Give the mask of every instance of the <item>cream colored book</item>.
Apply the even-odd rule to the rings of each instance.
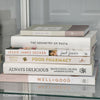
[[[46,63],[50,64],[48,63],[55,64],[79,64],[77,65],[85,64],[83,65],[87,64],[91,64],[92,62],[92,56],[88,57],[68,57],[54,56],[5,56],[5,62],[16,63]]]
[[[5,55],[8,56],[54,56],[69,57],[83,57],[81,56],[87,57],[92,56],[95,50],[96,46],[96,43],[92,48],[91,52],[90,50],[82,50],[68,49],[53,49],[47,50],[49,49],[44,49],[40,48],[42,49],[28,48],[16,48],[12,47],[14,48],[10,47],[5,49]]]
[[[94,63],[93,64],[83,65],[77,65],[73,64],[75,65],[60,64],[45,64],[39,63],[41,64],[33,63],[9,63],[5,62],[3,65],[3,70],[4,74],[25,74],[40,75],[60,75],[58,76],[63,75],[81,75],[88,76],[86,75],[91,76],[93,75]]]
[[[20,35],[26,35],[41,36],[59,36],[57,37],[62,36],[66,36],[64,37],[71,36],[84,36],[86,33],[87,35],[87,33],[89,30],[89,25],[34,25],[24,30],[22,30],[20,31]]]

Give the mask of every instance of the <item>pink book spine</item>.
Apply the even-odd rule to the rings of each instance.
[[[84,31],[66,31],[65,34],[65,36],[84,36]]]
[[[0,82],[28,82],[28,75],[12,75],[0,74]]]

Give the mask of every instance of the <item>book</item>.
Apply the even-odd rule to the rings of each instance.
[[[84,37],[44,37],[28,36],[21,36],[19,35],[11,36],[11,47],[24,47],[22,48],[26,47],[30,47],[38,49],[44,48],[49,49],[75,49],[79,50],[77,49],[86,50],[92,50],[92,47],[95,45],[96,41],[96,31],[91,31]]]
[[[54,56],[5,56],[5,62],[16,63],[20,63],[18,62],[23,63],[21,62],[28,63],[45,63],[60,64],[80,64],[78,65],[83,64],[91,64],[92,62],[92,56],[88,57],[68,57]]]
[[[29,82],[40,83],[44,83],[59,84],[73,84],[88,85],[95,85],[96,81],[96,80],[98,69],[99,68],[95,67],[93,76],[38,76],[30,75],[28,82],[29,80]]]
[[[5,62],[3,65],[3,70],[4,74],[26,74],[41,75],[84,75],[84,76],[86,75],[91,76],[93,75],[94,63],[87,65],[74,65],[58,64],[45,64],[29,63],[9,63]]]
[[[85,57],[90,56],[92,55],[92,52],[93,50],[94,51],[94,48],[92,48],[92,51],[88,51],[90,50],[80,50],[70,49],[72,50],[68,49],[50,49],[52,50],[42,49],[28,48],[10,48],[12,47],[5,49],[5,55],[10,56],[16,56],[14,55],[21,56],[27,56],[25,55],[30,56],[67,56],[65,57],[69,56],[67,57],[73,56],[71,57],[76,56],[87,56]]]
[[[95,85],[96,79],[95,81],[97,74],[98,69],[99,68],[95,67],[93,76],[52,76],[54,75],[50,76],[46,76],[48,75],[44,76],[42,74],[42,77],[39,73],[39,75],[10,75],[12,74],[8,75],[2,74],[0,76],[0,81],[3,82],[1,81],[5,82],[3,81],[8,82],[23,82],[38,83],[43,83],[58,84],[74,84],[89,85]]]
[[[26,35],[41,36],[59,36],[57,37],[65,36],[63,37],[72,36],[84,36],[89,30],[89,25],[34,25],[26,29],[20,31],[20,35]]]

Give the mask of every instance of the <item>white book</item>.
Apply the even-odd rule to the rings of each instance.
[[[33,56],[67,56],[65,57],[69,56],[73,56],[71,57],[78,56],[91,56],[91,55],[94,50],[94,49],[93,47],[92,51],[86,50],[81,50],[69,49],[71,50],[67,49],[54,49],[50,50],[44,49],[39,49],[25,48],[8,48],[6,49],[5,50],[5,55],[14,56],[14,55],[21,56],[26,56],[26,55],[30,56],[28,55]]]
[[[92,56],[88,57],[68,57],[54,56],[5,56],[5,62],[16,63],[20,63],[18,62],[23,63],[45,63],[60,64],[79,64],[77,65],[84,64],[91,64],[92,62]]]
[[[74,65],[58,64],[45,64],[29,63],[6,63],[6,61],[3,65],[3,70],[4,74],[26,74],[41,75],[82,75],[87,76],[85,75],[92,76],[93,74],[94,64],[84,65]]]
[[[96,32],[98,31],[91,31],[84,37],[44,37],[28,36],[22,36],[18,35],[14,36],[11,36],[11,46],[14,47],[28,47],[37,48],[38,50],[38,48],[42,49],[40,48],[55,49],[75,49],[88,50],[92,50],[92,48],[96,42]]]

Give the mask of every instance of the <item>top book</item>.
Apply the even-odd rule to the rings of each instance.
[[[89,30],[89,25],[35,25],[33,26],[32,26],[24,30],[22,30],[20,31],[20,35],[26,35],[41,36],[59,36],[57,37],[63,36],[64,37],[75,36],[79,37],[77,36],[85,36],[85,33],[86,35]]]

